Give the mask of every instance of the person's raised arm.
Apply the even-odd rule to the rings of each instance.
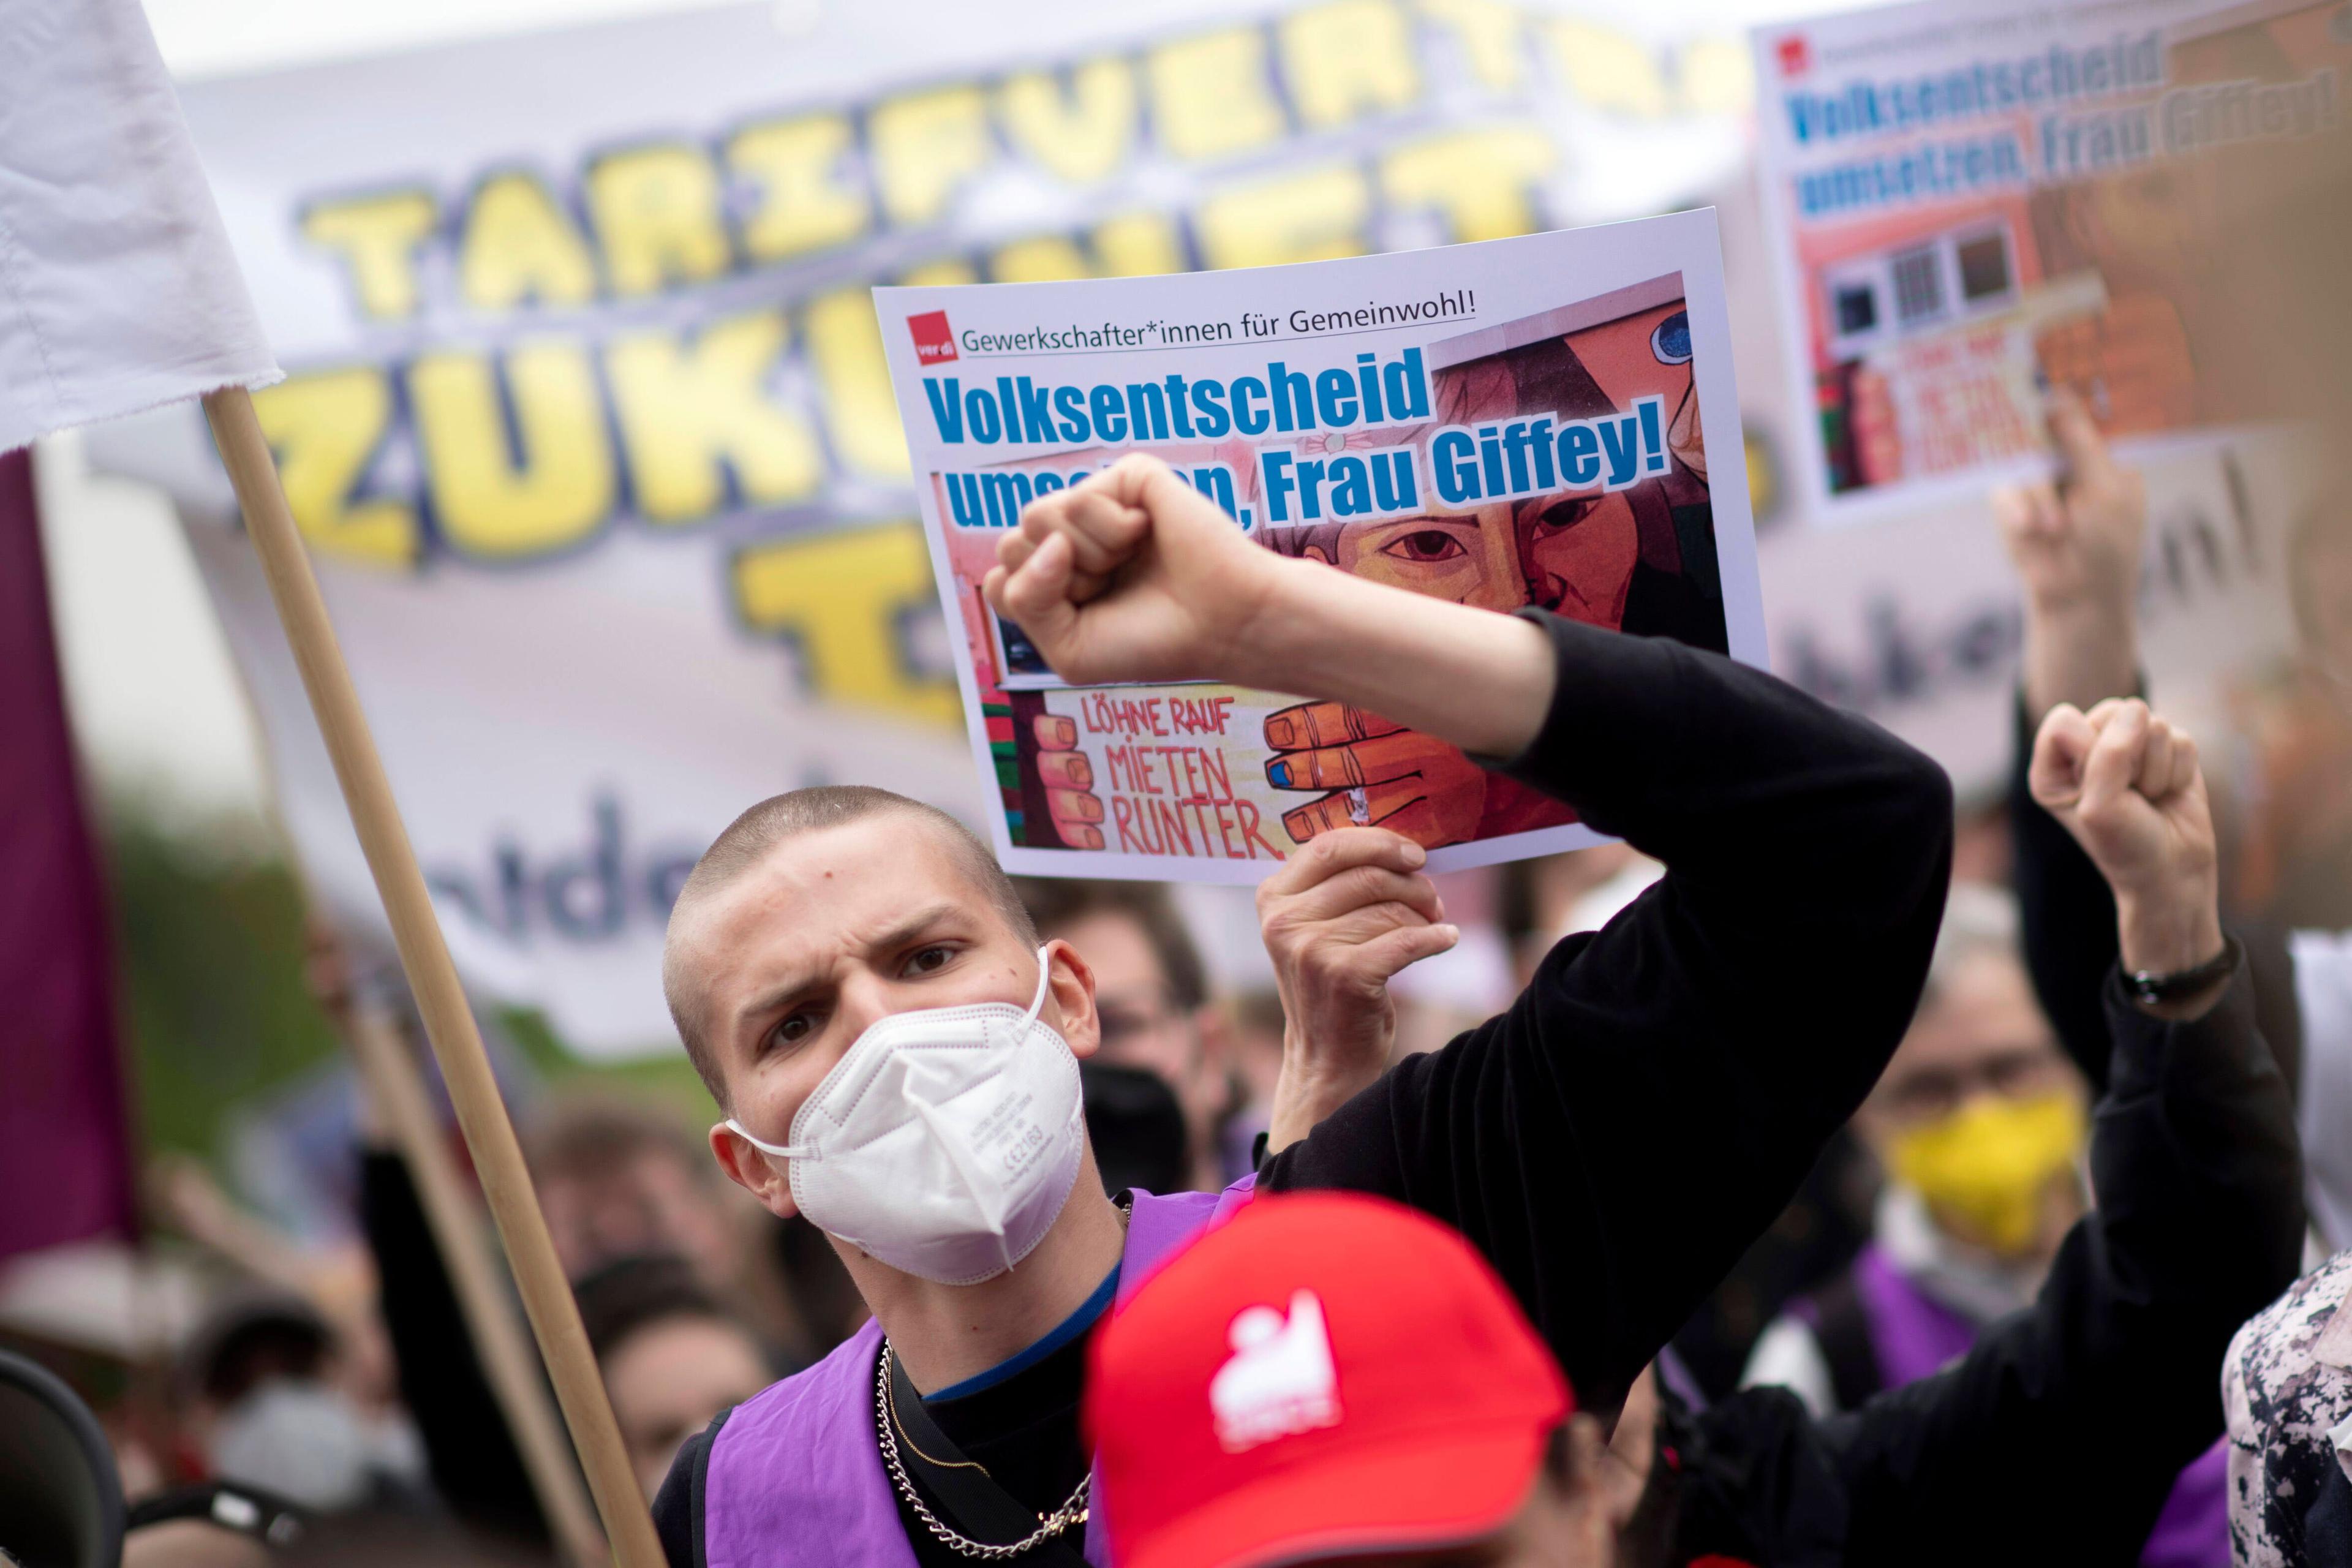
[[[2036,732],[2046,714],[2062,702],[2087,710],[2104,700],[2140,695],[2136,606],[2147,508],[2144,481],[2116,464],[2080,402],[2063,392],[2053,396],[2051,430],[2064,468],[2059,479],[1995,490],[1991,510],[2021,584],[2023,618],[2020,681],[2014,717],[2009,804],[2023,952],[2037,996],[2066,1049],[2095,1089],[2105,1089],[2111,1044],[2101,986],[2116,957],[2116,911],[2109,888],[2073,837],[2035,801],[2027,774]]]
[[[2021,680],[2029,723],[2034,727],[2060,702],[2085,710],[2105,700],[2134,695],[2139,685],[2137,605],[2147,507],[2142,476],[2116,463],[2082,403],[2069,393],[2053,393],[2049,424],[2063,468],[2056,479],[1996,489],[1991,500],[1995,519],[2024,590],[2025,608]]]
[[[1213,679],[1297,691],[1365,709],[1475,753],[1512,756],[1537,734],[1549,705],[1556,665],[1541,632],[1518,619],[1393,589],[1254,545],[1223,512],[1153,458],[1132,455],[1084,483],[1031,504],[982,584],[991,605],[1018,624],[1057,674],[1072,683]]]
[[[1775,1214],[1884,1066],[1914,1008],[1948,875],[1951,795],[1940,768],[1873,725],[1824,706],[1765,674],[1670,641],[1614,634],[1532,612],[1515,618],[1417,596],[1251,546],[1228,518],[1148,459],[1130,458],[1085,486],[1032,508],[986,588],[1065,678],[1081,682],[1212,678],[1280,688],[1370,711],[1485,754],[1509,756],[1508,772],[1666,863],[1666,877],[1601,933],[1562,942],[1510,1010],[1437,1053],[1407,1060],[1267,1165],[1265,1184],[1368,1190],[1420,1206],[1466,1232],[1515,1289],[1586,1402],[1606,1409]]]
[[[2095,1113],[2090,1162],[2097,1207],[2070,1233],[2034,1306],[1995,1325],[1956,1367],[1875,1399],[1824,1427],[1852,1503],[1849,1556],[1975,1563],[2015,1546],[2018,1521],[2032,1521],[2036,1560],[2123,1563],[2137,1553],[2179,1470],[2222,1432],[2216,1368],[2235,1328],[2295,1275],[2301,1224],[2297,1150],[2284,1080],[2256,1030],[2244,959],[2226,945],[2218,910],[2212,825],[2193,742],[2135,700],[2054,708],[2041,728],[2031,767],[2034,798],[2074,837],[2114,889],[2123,969],[2172,978],[2158,998],[2137,999],[2111,968],[2104,994],[2116,1049],[2110,1089]],[[1944,1521],[1931,1541],[1919,1536],[1918,1519]]]
[[[2109,699],[2084,713],[2063,702],[2052,710],[2041,726],[2029,773],[2033,797],[2084,848],[2114,896],[2119,960],[2126,972],[2172,974],[2190,971],[2221,956],[2224,944],[2219,911],[2216,842],[2195,742],[2135,700]],[[2200,991],[2168,1000],[2150,1009],[2158,1017],[2193,1018],[2210,1007],[2224,984],[2219,977]]]
[[[2063,394],[2053,397],[2051,426],[2064,470],[2058,480],[1995,491],[1992,510],[2023,590],[2023,655],[2016,710],[2009,802],[2023,951],[2038,998],[2074,1062],[2095,1089],[2105,1088],[2112,1043],[2103,1000],[2104,977],[2117,959],[2116,903],[2107,883],[2074,837],[2037,802],[2028,772],[2037,729],[2059,704],[2089,710],[2104,701],[2144,695],[2136,614],[2148,502],[2139,476],[2117,465],[2079,401]],[[2283,934],[2260,922],[2241,921],[2235,929],[2247,949],[2258,1024],[2294,1082],[2302,1043],[2290,955]]]

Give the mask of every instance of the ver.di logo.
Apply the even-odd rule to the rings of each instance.
[[[907,321],[920,364],[931,365],[957,360],[959,357],[946,312],[942,310],[908,317]]]

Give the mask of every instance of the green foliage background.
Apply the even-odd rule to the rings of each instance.
[[[134,1109],[148,1152],[181,1152],[220,1165],[223,1130],[236,1108],[336,1060],[341,1047],[307,992],[304,977],[304,906],[299,885],[284,859],[255,857],[249,846],[212,843],[184,828],[161,826],[155,814],[137,802],[111,802],[104,818],[105,851],[118,942],[116,959],[121,1028],[131,1068]],[[583,1064],[535,1012],[505,1009],[498,1016],[533,1078],[547,1083],[588,1082],[668,1104],[698,1127],[709,1118],[709,1101],[680,1053],[611,1068]]]

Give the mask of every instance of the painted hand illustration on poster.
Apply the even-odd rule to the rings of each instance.
[[[1328,792],[1282,815],[1283,826],[1300,844],[1327,830],[1351,826],[1381,825],[1433,848],[1476,836],[1487,775],[1458,750],[1359,710],[1334,702],[1297,704],[1266,718],[1264,737],[1272,753],[1265,764],[1267,779],[1276,789]]]
[[[1031,730],[1036,749],[1032,768],[1043,790],[1055,835],[1066,847],[1097,851],[1106,846],[1101,826],[1106,816],[1100,797],[1092,792],[1096,778],[1090,760],[1077,746],[1077,725],[1070,719],[1041,712],[1032,720]]]

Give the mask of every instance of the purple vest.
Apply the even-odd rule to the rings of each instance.
[[[1866,1247],[1853,1267],[1853,1279],[1875,1359],[1885,1387],[1896,1387],[1930,1375],[1968,1351],[1979,1333],[1975,1325],[1927,1295],[1874,1244]],[[2142,1568],[2228,1568],[2230,1562],[2225,1436],[2180,1472],[2139,1558]]]
[[[880,1458],[876,1429],[875,1388],[882,1331],[871,1321],[814,1368],[777,1383],[735,1409],[711,1446],[704,1492],[703,1531],[709,1568],[916,1568],[893,1487]],[[1249,1201],[1255,1178],[1247,1175],[1218,1194],[1190,1193],[1162,1197],[1137,1191],[1123,1253],[1118,1299],[1123,1301],[1181,1243]],[[1099,1503],[1090,1510],[1083,1554],[1097,1568],[1108,1568],[1108,1552]]]

